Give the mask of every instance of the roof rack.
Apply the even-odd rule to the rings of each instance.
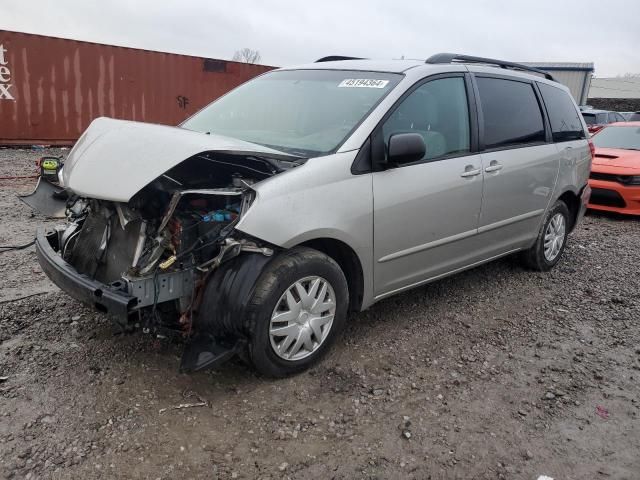
[[[519,70],[537,73],[542,75],[549,80],[555,81],[554,77],[549,73],[543,70],[525,65],[501,60],[450,53],[439,53],[428,58],[425,63],[432,64],[442,64],[458,62],[465,63],[481,63],[495,65],[505,69]]]
[[[333,61],[354,60],[360,60],[364,59],[360,57],[340,56],[336,55],[331,55],[333,56],[329,56],[323,57],[315,61],[314,63],[329,62]]]

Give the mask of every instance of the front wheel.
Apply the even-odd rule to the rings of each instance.
[[[523,252],[522,257],[524,264],[531,269],[541,271],[548,271],[558,263],[565,249],[568,233],[569,210],[563,201],[559,200],[548,211],[542,224],[542,226],[535,243],[529,250]]]
[[[318,361],[328,350],[346,322],[348,302],[348,287],[344,274],[336,262],[325,254],[313,249],[299,247],[283,253],[271,262],[258,280],[250,305],[250,336],[248,346],[248,355],[251,362],[258,371],[269,376],[281,377],[302,371]]]

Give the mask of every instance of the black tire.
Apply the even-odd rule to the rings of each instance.
[[[247,317],[249,329],[249,339],[247,347],[247,356],[256,370],[265,375],[275,377],[282,377],[301,372],[317,362],[325,355],[343,328],[346,320],[349,294],[347,282],[343,272],[333,259],[314,249],[303,247],[297,247],[281,254],[267,265],[257,282],[250,302],[247,308]],[[335,295],[335,312],[333,322],[327,335],[316,350],[307,357],[297,360],[286,360],[277,355],[271,344],[269,329],[272,315],[280,299],[290,286],[308,276],[318,276],[330,283]]]
[[[536,240],[533,246],[529,249],[523,252],[521,258],[525,266],[532,270],[541,271],[549,271],[558,263],[562,256],[566,245],[569,231],[570,219],[569,209],[563,201],[558,200],[547,212]],[[545,234],[552,220],[557,214],[561,214],[564,218],[564,237],[559,251],[553,259],[549,260],[545,255]]]

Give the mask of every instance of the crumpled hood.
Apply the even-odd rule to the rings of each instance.
[[[263,146],[218,135],[209,135],[180,128],[139,122],[119,120],[101,117],[94,120],[75,145],[68,155],[63,168],[63,181],[65,186],[78,195],[92,198],[122,202],[127,202],[140,190],[155,179],[178,164],[199,153],[215,151],[224,152],[266,154],[283,154],[283,153]]]
[[[633,169],[640,170],[640,151],[622,149],[606,148],[596,147],[595,154],[592,163],[594,165]]]

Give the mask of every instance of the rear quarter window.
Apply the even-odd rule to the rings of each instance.
[[[580,120],[580,115],[568,93],[561,89],[548,84],[538,83],[549,118],[552,132],[552,137],[554,142],[562,142],[587,138],[583,126]],[[593,123],[593,116],[584,115],[585,119],[588,123]]]
[[[545,133],[542,113],[532,85],[524,82],[487,77],[477,77],[477,82],[484,122],[484,145],[486,149],[502,148],[512,146],[518,146],[545,141]]]

